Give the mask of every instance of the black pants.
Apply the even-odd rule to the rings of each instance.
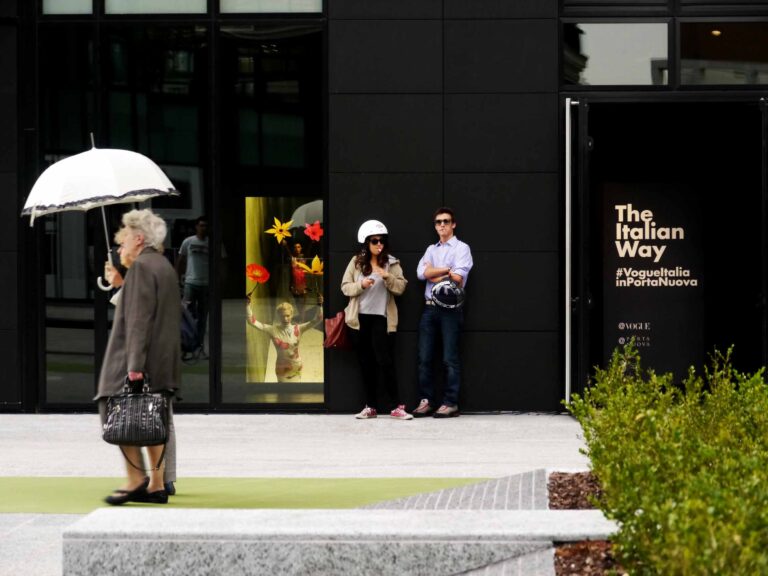
[[[390,401],[394,403],[392,408],[402,404],[400,399],[394,361],[395,333],[387,334],[387,317],[377,315],[359,314],[360,326],[357,345],[358,358],[365,387],[366,403],[369,407],[377,409],[378,404],[377,397],[379,379],[381,379]]]

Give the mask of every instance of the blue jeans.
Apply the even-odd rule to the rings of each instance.
[[[448,309],[435,306],[426,306],[419,323],[418,362],[419,398],[428,400],[431,405],[435,405],[434,400],[433,365],[435,354],[435,344],[439,333],[442,335],[443,351],[443,361],[446,371],[446,377],[442,404],[449,406],[457,406],[461,379],[461,366],[459,346],[461,329],[463,324],[463,311],[459,309]]]

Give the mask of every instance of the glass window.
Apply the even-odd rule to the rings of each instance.
[[[106,0],[105,9],[106,14],[111,14],[115,15],[122,14],[199,14],[207,12],[207,0]]]
[[[139,26],[124,24],[111,24],[103,28],[103,78],[106,136],[110,147],[134,150],[148,156],[162,168],[181,195],[148,201],[140,207],[149,207],[166,220],[168,227],[165,254],[176,267],[183,285],[182,294],[188,308],[195,317],[203,349],[183,354],[182,395],[186,402],[209,402],[209,292],[207,272],[210,256],[208,245],[216,227],[209,219],[203,229],[196,220],[209,212],[205,173],[208,140],[205,136],[208,116],[208,34],[205,26]],[[131,207],[117,206],[109,209],[118,216]],[[188,249],[182,250],[186,238],[198,238],[187,243]]]
[[[706,23],[682,23],[680,27],[681,62],[681,84],[696,85],[723,85],[768,84],[768,22],[730,22],[726,23],[708,22]]]
[[[44,227],[44,245],[41,251],[45,281],[45,358],[46,398],[49,403],[90,403],[95,392],[95,350],[94,297],[95,280],[99,273],[94,263],[95,240],[100,240],[103,247],[103,235],[95,236],[101,224],[96,211],[86,212],[64,212],[40,218],[34,225]],[[92,28],[87,26],[58,25],[40,27],[40,54],[58,54],[65,46],[68,54],[62,58],[42,58],[40,62],[41,126],[42,170],[57,161],[90,149],[89,129],[94,126],[94,45]]]
[[[243,393],[245,401],[264,403],[319,403],[323,401],[324,362],[322,300],[324,272],[324,258],[322,252],[323,219],[322,200],[317,198],[279,198],[247,197],[244,202],[245,252],[243,287],[247,298],[248,322],[240,324],[245,348],[244,366],[245,374]],[[226,304],[235,308],[223,314],[237,318],[239,304],[237,300]]]
[[[322,12],[322,0],[220,0],[220,9],[222,13],[318,13]]]
[[[230,256],[221,277],[222,358],[222,398],[225,403],[284,404],[312,404],[324,402],[323,316],[318,303],[324,284],[322,143],[322,43],[318,26],[249,26],[225,27],[222,31],[218,69],[220,74],[221,146],[221,189],[222,239]],[[254,323],[247,322],[246,293]]]
[[[91,14],[93,11],[93,0],[43,0],[43,14],[48,15],[61,15],[84,14]]]
[[[563,83],[573,85],[668,85],[668,27],[666,23],[572,23],[563,25]]]

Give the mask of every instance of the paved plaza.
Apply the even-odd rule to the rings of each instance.
[[[423,419],[403,422],[385,417],[361,422],[348,415],[232,415],[177,415],[179,491],[184,489],[184,477],[357,478],[443,477],[448,478],[501,478],[538,469],[585,470],[589,462],[579,450],[584,446],[577,421],[566,414],[472,414],[449,420]],[[4,454],[0,476],[120,476],[124,470],[119,451],[100,440],[98,418],[95,414],[55,415],[0,414],[0,453]],[[43,576],[61,574],[61,532],[82,517],[78,515],[0,514],[0,558],[0,574],[34,573]]]

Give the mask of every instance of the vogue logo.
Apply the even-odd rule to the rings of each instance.
[[[651,331],[651,322],[618,322],[618,330],[643,331]]]

